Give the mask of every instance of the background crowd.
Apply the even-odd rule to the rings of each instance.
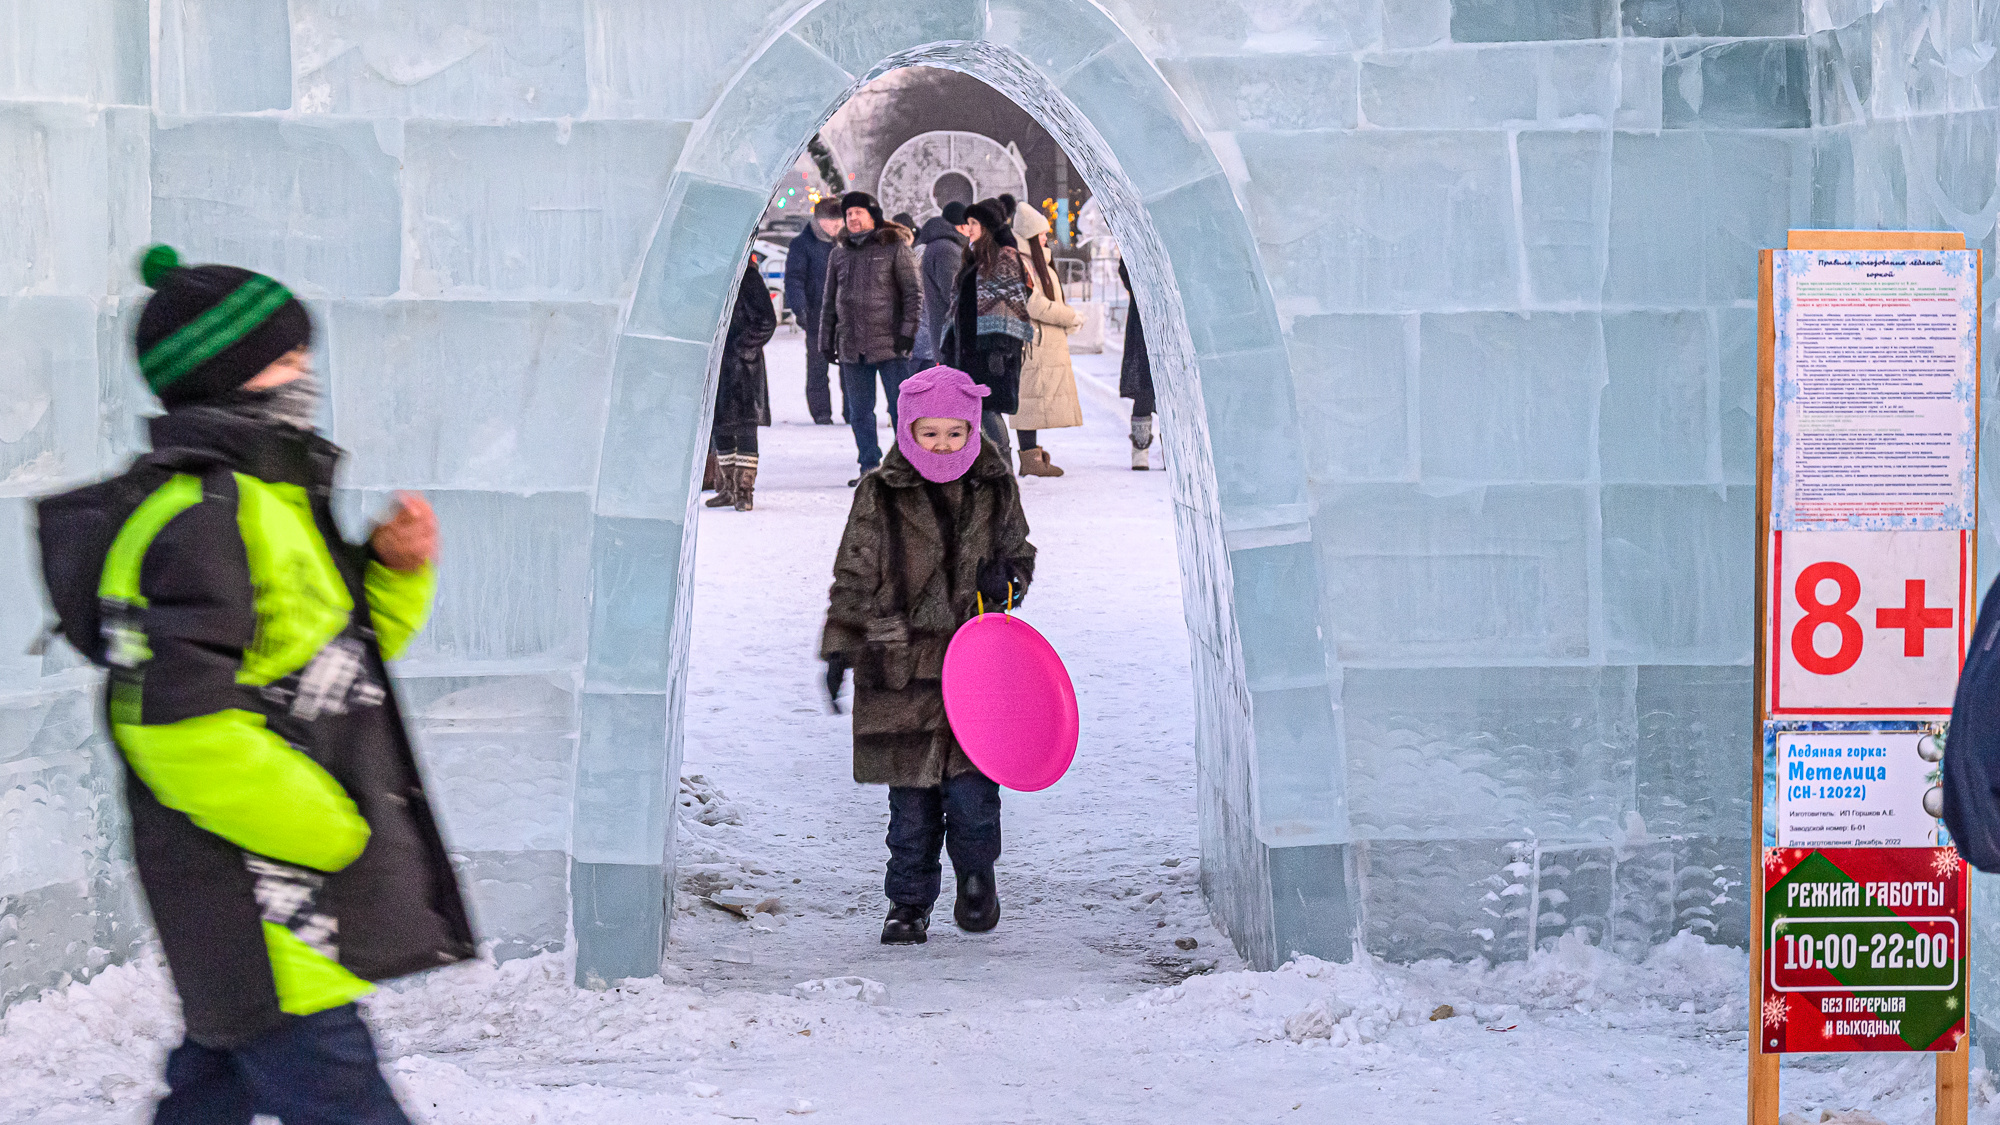
[[[1009,468],[1023,476],[1060,477],[1064,471],[1041,443],[1042,431],[1081,426],[1083,419],[1068,340],[1083,319],[1068,302],[1051,260],[1049,220],[1039,211],[1007,194],[968,205],[953,202],[919,228],[907,213],[888,220],[873,195],[858,191],[817,202],[811,222],[790,242],[784,266],[784,304],[805,334],[807,406],[816,424],[834,422],[832,371],[838,373],[841,419],[852,429],[859,472],[850,487],[882,461],[876,412],[878,386],[894,427],[900,386],[910,375],[938,364],[958,368],[988,390],[980,429]],[[717,492],[707,506],[752,510],[758,453],[756,427],[771,424],[763,351],[778,324],[753,252],[742,280],[723,349],[705,488]],[[1156,404],[1136,305],[1128,311],[1119,394],[1132,400],[1132,468],[1148,470]]]

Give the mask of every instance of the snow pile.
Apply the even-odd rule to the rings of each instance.
[[[148,1100],[165,1091],[160,1079],[163,1054],[180,1039],[180,1011],[160,961],[151,960],[109,967],[89,982],[51,990],[35,1001],[14,1005],[0,1020],[0,1085],[0,1120],[34,1120],[37,1108],[58,1104],[105,1106]]]

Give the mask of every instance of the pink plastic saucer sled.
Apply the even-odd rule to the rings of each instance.
[[[953,731],[968,757],[985,775],[1006,788],[1029,792],[1045,789],[1061,778],[1072,763],[1079,740],[1079,717],[1073,685],[1064,665],[1049,642],[1028,623],[1003,613],[989,611],[965,623],[953,637],[944,659],[942,684],[945,708]]]

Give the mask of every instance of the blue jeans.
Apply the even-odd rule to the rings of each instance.
[[[893,428],[897,424],[897,400],[901,384],[910,374],[910,361],[906,358],[898,358],[876,363],[840,362],[840,371],[846,417],[854,436],[860,470],[865,473],[880,464],[882,453],[876,433],[876,381],[879,376],[884,391]]]
[[[256,1113],[277,1117],[286,1125],[410,1125],[381,1072],[372,1040],[354,1005],[350,1004],[307,1016],[286,1018],[281,1025],[236,1048],[223,1050],[185,1041],[169,1054],[166,1065],[167,1094],[156,1107],[153,1125],[250,1125]]]
[[[997,784],[975,770],[946,780],[938,787],[890,787],[891,818],[887,838],[890,854],[885,881],[885,895],[893,902],[929,910],[940,895],[942,867],[939,858],[941,848],[948,850],[956,874],[990,870],[1001,853],[1001,797]]]

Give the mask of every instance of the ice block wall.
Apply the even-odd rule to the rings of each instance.
[[[0,625],[0,1002],[129,954],[144,930],[118,846],[115,760],[94,730],[94,675],[61,653],[23,655],[41,613],[29,562],[27,497],[109,469],[133,450],[144,397],[126,346],[140,295],[130,261],[151,240],[277,274],[315,311],[332,434],[355,452],[341,507],[359,522],[401,487],[433,495],[447,539],[438,616],[398,671],[450,846],[498,956],[564,949],[586,982],[651,971],[664,936],[692,541],[687,510],[715,339],[763,196],[816,126],[871,74],[917,61],[969,71],[1017,99],[1064,142],[1129,251],[1161,378],[1198,700],[1204,888],[1219,918],[1255,964],[1305,953],[1515,958],[1572,927],[1627,953],[1684,929],[1741,942],[1747,833],[1755,253],[1797,226],[1953,227],[1992,249],[1999,91],[1990,7],[1972,3],[1403,0],[843,0],[458,2],[22,0],[0,46]]]

